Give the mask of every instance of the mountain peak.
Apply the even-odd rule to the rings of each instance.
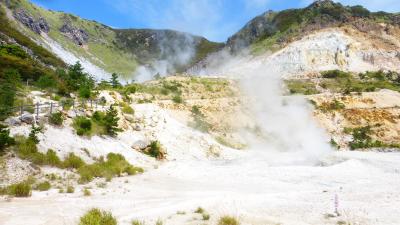
[[[335,3],[334,1],[330,0],[317,0],[315,1],[306,8],[312,9],[319,8],[323,8],[341,5],[340,3]]]

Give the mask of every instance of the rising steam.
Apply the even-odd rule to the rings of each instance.
[[[209,57],[210,66],[200,68],[195,74],[206,75],[219,75],[232,76],[239,80],[244,93],[250,98],[249,104],[263,138],[250,138],[252,153],[257,154],[257,158],[271,164],[317,164],[331,149],[328,143],[329,138],[325,133],[322,128],[318,127],[312,117],[312,107],[304,97],[298,96],[283,96],[284,85],[282,81],[283,73],[281,65],[268,63],[268,58],[262,60],[258,60],[244,53],[234,56],[230,55],[228,51],[224,51]]]
[[[138,82],[142,82],[153,79],[156,75],[162,77],[176,73],[176,69],[188,64],[192,60],[195,55],[196,49],[195,49],[197,44],[193,37],[183,32],[181,38],[171,39],[163,36],[158,44],[159,49],[161,54],[160,59],[156,61],[149,65],[141,66],[136,70],[134,76]]]

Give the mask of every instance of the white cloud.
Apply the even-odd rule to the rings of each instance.
[[[157,28],[161,27],[183,31],[207,37],[212,40],[224,41],[225,35],[227,33],[233,33],[236,28],[233,23],[224,20],[222,16],[225,4],[230,3],[225,0],[171,0],[162,2],[155,0],[149,0],[145,1],[139,0],[116,0],[118,1],[107,0],[111,5],[120,11],[142,21],[148,27]]]
[[[246,0],[245,3],[247,8],[251,9],[252,8],[266,7],[271,1],[272,0]]]

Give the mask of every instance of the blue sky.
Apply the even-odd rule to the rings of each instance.
[[[95,20],[107,25],[118,28],[138,28],[173,29],[187,32],[203,36],[214,41],[224,41],[231,35],[237,31],[247,23],[252,18],[270,9],[275,10],[304,7],[314,0],[31,0],[32,2],[49,9],[71,13],[86,19]],[[352,5],[361,4],[373,11],[377,11],[381,10],[395,12],[400,11],[400,7],[399,0],[338,0],[346,5]]]

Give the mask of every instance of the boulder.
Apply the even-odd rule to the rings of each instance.
[[[129,122],[131,123],[135,122],[135,120],[134,116],[130,115],[124,115],[125,119]]]
[[[150,142],[146,140],[138,140],[140,141],[136,141],[132,146],[133,149],[140,151],[146,149],[150,144]]]
[[[20,119],[15,117],[13,117],[6,119],[5,122],[7,125],[12,126],[17,126],[21,125],[21,121]]]
[[[42,17],[37,20],[25,10],[23,9],[18,9],[14,11],[14,17],[24,25],[36,33],[39,34],[42,32],[47,33],[50,31],[50,28],[46,20],[43,18]]]
[[[31,113],[27,112],[25,112],[20,116],[20,120],[25,123],[30,124],[32,124],[34,121],[34,117]]]
[[[80,46],[85,44],[88,42],[89,38],[89,34],[85,31],[76,27],[75,27],[69,22],[65,22],[63,26],[60,28],[60,32],[61,32],[75,43]]]
[[[141,125],[137,124],[133,126],[133,129],[136,131],[142,131],[143,129],[143,127]]]

